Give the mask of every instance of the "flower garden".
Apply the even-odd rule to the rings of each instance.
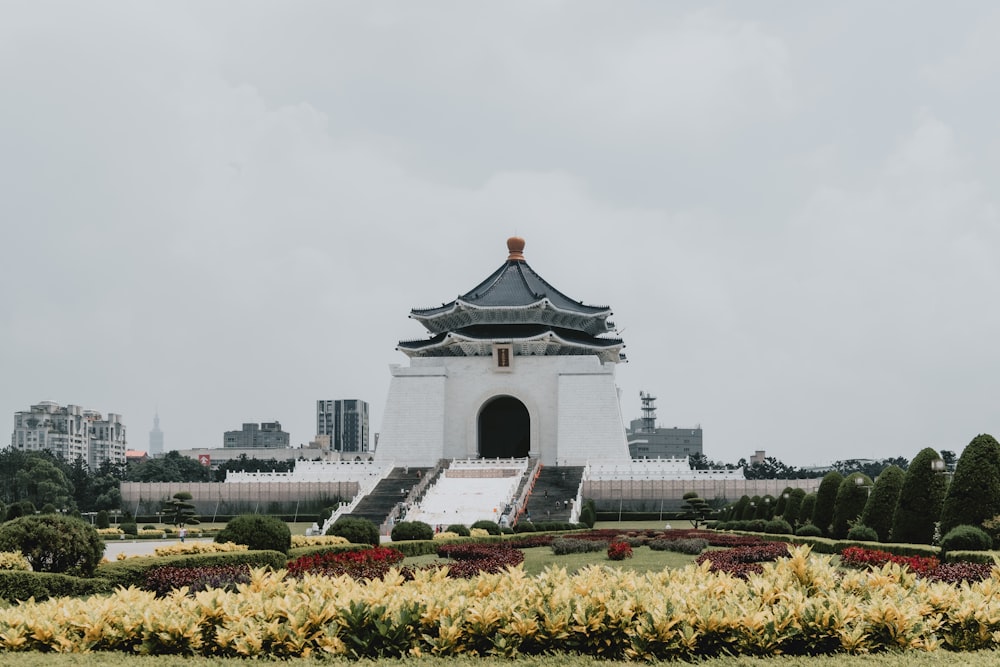
[[[141,584],[90,597],[61,597],[39,602],[30,600],[0,610],[0,651],[109,651],[129,653],[285,658],[336,655],[357,659],[413,656],[577,654],[628,661],[693,660],[722,655],[853,654],[905,650],[994,650],[1000,643],[1000,574],[992,565],[938,562],[935,558],[900,556],[853,546],[837,557],[812,553],[808,547],[722,533],[677,530],[671,533],[592,531],[561,537],[541,534],[487,542],[465,540],[433,543],[438,562],[410,566],[401,551],[384,547],[303,555],[278,570],[241,565],[184,567],[178,564],[148,568]],[[555,546],[557,539],[568,553],[581,553],[588,542],[598,544],[590,565],[573,572],[556,565],[533,577],[523,570],[524,549]],[[668,549],[674,541],[679,550],[711,545],[689,566],[643,573],[629,569],[626,560],[639,548]]]

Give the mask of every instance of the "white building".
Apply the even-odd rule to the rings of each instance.
[[[546,465],[582,466],[590,459],[630,461],[615,381],[615,366],[624,360],[622,339],[603,336],[614,330],[609,306],[588,306],[561,293],[537,274],[523,258],[524,240],[509,238],[507,261],[477,286],[455,300],[434,308],[412,310],[410,316],[428,328],[429,339],[399,342],[398,349],[410,358],[410,366],[394,365],[376,459],[396,461],[396,465],[429,465],[440,459],[534,457]]]
[[[10,447],[24,451],[42,451],[47,450],[69,462],[81,458],[94,470],[107,460],[115,464],[125,464],[126,432],[120,414],[108,413],[106,420],[99,412],[74,405],[61,406],[51,401],[44,401],[31,406],[30,410],[15,413],[15,424]]]

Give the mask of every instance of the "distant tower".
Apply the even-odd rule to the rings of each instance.
[[[149,434],[149,456],[154,457],[161,456],[164,452],[164,436],[162,431],[160,430],[159,423],[158,410],[154,418],[154,425]]]
[[[642,424],[640,433],[656,433],[656,408],[655,403],[656,397],[641,391],[640,395],[642,406]]]

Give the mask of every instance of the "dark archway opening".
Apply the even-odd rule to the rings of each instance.
[[[530,447],[530,417],[527,409],[521,401],[509,396],[504,396],[495,399],[485,405],[479,415],[478,424],[479,455],[484,458],[528,458]]]

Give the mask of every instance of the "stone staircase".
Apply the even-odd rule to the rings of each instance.
[[[414,467],[396,467],[383,479],[376,486],[373,490],[358,503],[353,512],[344,516],[368,519],[378,526],[383,524],[395,505],[406,500],[411,490],[432,468],[428,467]]]
[[[577,497],[584,473],[584,466],[543,466],[527,502],[527,511],[520,518],[525,521],[529,515],[533,523],[548,521],[569,521],[571,510],[570,505]]]

